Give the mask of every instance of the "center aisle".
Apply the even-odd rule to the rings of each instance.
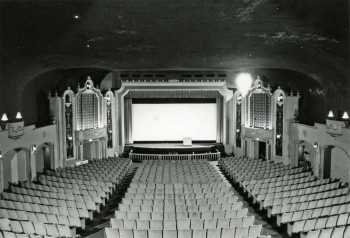
[[[105,229],[104,237],[108,238],[225,238],[244,237],[253,238],[266,237],[261,235],[262,225],[256,225],[255,218],[244,205],[239,195],[221,173],[215,163],[200,161],[144,161],[138,168],[125,196],[111,220],[111,227]]]

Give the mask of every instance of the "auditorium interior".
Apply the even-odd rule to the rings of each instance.
[[[346,0],[146,0],[1,0],[0,5],[0,238],[288,238],[350,238],[350,3]]]

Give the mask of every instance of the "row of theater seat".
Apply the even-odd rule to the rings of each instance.
[[[262,211],[266,211],[266,216],[275,218],[277,226],[282,226],[286,225],[286,230],[289,235],[297,234],[303,237],[342,238],[346,238],[350,237],[349,231],[350,200],[349,189],[345,184],[340,181],[328,179],[318,179],[309,172],[299,168],[295,168],[261,160],[244,158],[227,158],[220,160],[219,164],[222,169],[231,180],[239,186],[255,204],[257,204]],[[285,173],[283,174],[269,172],[276,169]],[[255,172],[262,168],[264,172]],[[242,177],[242,173],[247,174]],[[248,163],[251,167],[247,166]]]
[[[106,238],[156,238],[160,237],[167,238],[237,238],[241,237],[254,238],[260,237],[262,226],[254,223],[254,216],[248,216],[248,208],[243,208],[243,204],[234,193],[232,188],[215,167],[207,162],[189,161],[144,161],[137,169],[136,174],[110,223],[111,227],[105,230]]]
[[[41,236],[62,237],[74,237],[74,235],[69,227],[64,225],[46,224],[38,222],[22,221],[10,220],[2,218],[0,218],[0,231],[13,233],[18,234],[37,235]]]
[[[133,180],[134,182],[147,183],[172,184],[176,184],[183,183],[181,184],[192,183],[207,183],[220,181],[220,175],[216,173],[216,171],[208,168],[205,161],[164,161],[164,165],[159,165],[157,161],[147,161],[146,160],[147,164],[143,165],[142,169],[136,171]]]
[[[131,160],[125,159],[114,158],[112,159],[104,159],[76,167],[71,168],[61,169],[59,174],[53,171],[48,175],[40,175],[38,183],[28,182],[18,185],[11,185],[9,191],[1,193],[0,206],[0,230],[4,232],[2,234],[5,238],[18,237],[39,237],[43,236],[56,237],[74,237],[76,234],[76,229],[84,229],[86,221],[92,219],[95,212],[99,212],[101,207],[111,195],[114,190],[122,185],[120,182],[125,178],[131,165]],[[88,174],[95,178],[84,180],[80,178],[74,178],[60,177],[60,173],[65,173],[66,170],[70,172],[65,175],[78,171]],[[113,178],[108,181],[98,178],[94,172],[101,173],[107,167],[114,172]]]
[[[256,235],[255,230],[248,227],[237,227],[235,228],[211,229],[201,229],[195,230],[197,229],[169,230],[152,230],[154,229],[146,230],[119,229],[111,228],[106,228],[105,231],[106,237],[135,238],[240,238],[240,237],[244,238],[246,237],[269,238],[269,236],[261,235]]]

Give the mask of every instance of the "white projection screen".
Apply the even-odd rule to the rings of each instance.
[[[217,134],[217,103],[141,103],[132,104],[132,139],[134,142],[141,141],[181,141],[186,137],[190,137],[194,141],[215,141]]]

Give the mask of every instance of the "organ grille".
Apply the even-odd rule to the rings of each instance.
[[[97,128],[98,126],[98,99],[96,94],[91,92],[87,92],[81,94],[78,99],[78,113],[77,118],[79,123],[78,126],[78,130],[84,130],[88,129]]]
[[[250,127],[257,128],[267,129],[271,129],[271,96],[267,93],[252,93],[250,97]]]

